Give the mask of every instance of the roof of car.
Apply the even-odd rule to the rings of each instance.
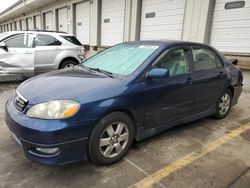
[[[207,46],[207,45],[200,43],[184,41],[176,40],[140,40],[142,41],[138,41],[126,42],[126,44],[130,44],[147,45],[153,45],[162,46],[166,46],[170,47],[171,46],[186,45],[188,46],[189,45],[200,45]]]
[[[27,33],[35,33],[42,34],[57,35],[72,35],[64,32],[52,31],[33,30],[28,30],[26,31],[10,31],[6,33],[12,34]]]

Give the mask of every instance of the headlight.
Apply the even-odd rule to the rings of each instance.
[[[76,114],[80,107],[80,104],[77,102],[70,100],[53,100],[48,102],[42,103],[35,105],[28,110],[27,115],[29,117],[44,119],[59,119],[68,118]]]

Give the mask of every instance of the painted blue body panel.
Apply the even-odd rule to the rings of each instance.
[[[189,48],[192,45],[198,45],[205,46],[200,44],[176,41],[142,41],[138,42],[129,42],[129,44],[154,45],[160,46],[156,52],[151,56],[131,75],[124,77],[118,77],[112,78],[102,74],[90,72],[80,67],[73,68],[51,72],[31,78],[20,85],[17,89],[21,95],[25,97],[28,101],[27,107],[21,112],[14,107],[12,97],[7,101],[5,119],[10,131],[16,135],[22,142],[25,153],[28,158],[36,162],[48,165],[53,165],[64,164],[80,160],[87,159],[87,149],[88,139],[95,125],[107,114],[114,111],[122,111],[127,113],[133,119],[136,132],[136,140],[141,140],[154,135],[176,125],[188,122],[208,116],[215,113],[215,104],[219,97],[225,89],[230,87],[234,89],[233,105],[236,104],[242,90],[242,76],[239,70],[228,62],[220,53],[213,49],[220,57],[223,63],[222,67],[217,69],[208,71],[192,72],[186,74],[156,79],[146,79],[145,76],[148,69],[162,53],[171,48],[181,46]],[[72,118],[57,120],[47,120],[27,117],[26,113],[33,105],[55,99],[64,99],[78,101],[81,105],[79,111]],[[59,147],[61,151],[58,155],[46,157],[33,152],[34,148],[41,146],[48,148],[55,147]]]

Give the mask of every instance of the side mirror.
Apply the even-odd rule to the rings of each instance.
[[[8,49],[5,43],[3,42],[0,43],[0,48],[1,48],[7,52],[8,52]]]
[[[230,61],[233,65],[237,65],[238,63],[238,59],[231,59]]]
[[[150,79],[155,78],[165,78],[169,77],[169,70],[167,69],[160,68],[156,68],[151,70],[147,73],[147,74],[146,78]]]

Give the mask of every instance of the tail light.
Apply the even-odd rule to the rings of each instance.
[[[81,46],[80,51],[84,56],[85,54],[85,49],[86,48],[82,47]]]

